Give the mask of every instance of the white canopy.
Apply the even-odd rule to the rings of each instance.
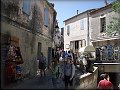
[[[94,47],[89,45],[90,46],[86,46],[79,49],[79,52],[95,52],[95,48]]]

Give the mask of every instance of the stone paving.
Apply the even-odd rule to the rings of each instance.
[[[31,79],[27,79],[22,81],[20,81],[14,84],[10,85],[4,89],[53,89],[52,79],[50,74],[46,74],[48,75],[42,77],[38,74],[37,76]],[[60,79],[58,79],[57,86],[58,89],[64,89],[64,82]]]
[[[40,75],[40,71],[38,69],[36,77],[32,78],[28,78],[21,81],[19,81],[4,88],[7,89],[54,89],[52,82],[52,77],[49,71],[50,70],[46,70],[46,76],[41,77]],[[59,78],[57,82],[57,88],[55,89],[64,89],[65,88],[64,83],[62,80],[62,79]],[[80,70],[76,70],[76,72],[75,77],[77,75],[78,76],[83,75],[78,71]],[[69,87],[69,89],[73,89],[73,87]]]

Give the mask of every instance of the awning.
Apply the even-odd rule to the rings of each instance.
[[[91,39],[91,42],[95,42],[102,41],[115,40],[120,40],[120,38],[118,37],[113,37],[109,38],[101,38]]]
[[[94,47],[89,45],[90,46],[86,46],[79,49],[79,52],[95,52],[95,48]]]

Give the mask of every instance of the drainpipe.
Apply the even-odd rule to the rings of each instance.
[[[87,13],[87,31],[88,29],[87,34],[87,44],[88,46],[90,41],[89,32],[89,10]]]

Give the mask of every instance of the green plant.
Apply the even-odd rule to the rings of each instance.
[[[118,17],[113,17],[112,21],[110,23],[107,27],[106,34],[110,36],[114,33],[112,32],[117,33],[118,33],[119,36],[120,34],[120,1],[116,0],[118,1],[116,1],[112,4],[112,8],[115,13],[118,14]]]

